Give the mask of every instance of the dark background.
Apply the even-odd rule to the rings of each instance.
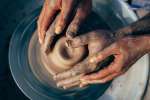
[[[33,10],[40,7],[40,5],[42,5],[43,0],[0,0],[0,100],[28,100],[22,93],[19,89],[14,82],[14,81],[10,73],[8,62],[8,53],[9,41],[14,30],[19,22],[26,16],[31,13],[32,13]]]

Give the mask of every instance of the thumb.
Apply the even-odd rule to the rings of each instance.
[[[80,46],[87,45],[89,40],[89,38],[88,34],[84,35],[78,36],[77,37],[69,39],[66,41],[66,45],[70,47],[75,47],[75,48]]]

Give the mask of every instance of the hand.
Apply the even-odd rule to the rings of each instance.
[[[112,63],[107,67],[103,69],[96,73],[91,74],[83,76],[81,79],[81,86],[84,86],[88,84],[101,83],[105,83],[112,80],[113,79],[127,71],[131,66],[132,65],[141,57],[145,54],[145,53],[150,52],[150,37],[142,36],[138,36],[140,37],[125,37],[116,41],[116,42],[112,44],[108,47],[101,51],[97,54],[91,58],[90,57],[90,62],[92,63],[96,63],[100,62],[108,57],[112,55],[114,56],[114,59]]]
[[[38,31],[39,41],[42,45],[44,42],[44,41],[47,30],[53,21],[55,17],[58,13],[60,10],[60,16],[56,22],[54,29],[54,33],[56,34],[60,34],[65,28],[68,23],[70,23],[70,24],[67,30],[66,34],[68,37],[72,37],[72,36],[76,35],[77,29],[78,31],[79,26],[86,17],[90,12],[92,7],[92,1],[90,0],[58,0],[45,0],[45,2],[40,15],[37,24],[38,22]],[[69,22],[71,18],[72,17],[73,17],[71,23]],[[73,15],[75,15],[74,16],[70,16]],[[53,36],[52,34],[51,36]]]
[[[108,31],[100,30],[96,30],[98,31],[93,31],[84,35],[76,37],[72,39],[67,41],[68,46],[71,47],[75,48],[76,47],[86,45],[88,46],[89,53],[86,59],[82,61],[78,64],[74,66],[70,69],[67,71],[60,73],[55,76],[54,75],[54,79],[57,81],[57,86],[59,87],[63,87],[64,89],[79,85],[80,85],[80,78],[84,75],[90,72],[92,72],[96,69],[97,65],[98,64],[94,63],[90,64],[89,61],[89,57],[99,52],[107,46],[112,42],[111,33]]]

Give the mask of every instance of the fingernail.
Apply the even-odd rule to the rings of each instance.
[[[63,28],[61,26],[57,26],[55,29],[55,33],[58,34],[60,34],[62,32]]]

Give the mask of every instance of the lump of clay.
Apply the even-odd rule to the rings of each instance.
[[[80,62],[82,59],[83,61],[83,59],[85,55],[85,50],[86,50],[84,46],[83,46],[76,48],[72,48],[68,47],[65,45],[66,39],[65,37],[61,37],[60,40],[59,38],[57,42],[56,40],[56,43],[52,51],[48,54],[47,54],[43,51],[42,50],[42,46],[41,49],[41,60],[45,68],[53,75],[55,75],[56,74],[64,71],[67,70],[72,67],[76,64]]]

